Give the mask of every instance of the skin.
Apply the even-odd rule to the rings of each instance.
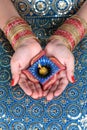
[[[52,100],[56,95],[56,97],[62,94],[62,93],[65,89],[69,82],[74,83],[72,78],[74,75],[74,57],[72,53],[72,52],[69,51],[63,44],[62,39],[61,41],[57,40],[53,39],[55,40],[49,42],[46,47],[47,55],[50,56],[55,56],[64,66],[65,64],[66,70],[61,71],[59,75],[58,74],[58,79],[54,85],[51,86],[53,87],[49,90],[43,93],[44,96],[46,96],[46,98],[48,101]],[[87,1],[85,1],[85,2],[82,6],[77,13],[77,15],[84,19],[87,23]],[[55,87],[56,86],[58,87]]]
[[[27,76],[22,73],[22,70],[24,70],[28,68],[29,66],[29,64],[32,58],[38,54],[42,49],[38,42],[36,40],[32,39],[26,39],[28,40],[24,40],[22,44],[21,42],[21,46],[17,48],[17,49],[13,55],[11,59],[11,67],[12,79],[14,79],[14,83],[13,86],[17,84],[18,83],[23,90],[27,95],[32,96],[32,98],[37,99],[38,97],[42,97],[42,91],[40,85],[41,84],[36,83],[38,84],[35,84],[29,80]]]
[[[16,85],[18,83],[25,93],[30,96],[32,95],[32,99],[33,98],[37,99],[38,98],[37,94],[38,96],[38,93],[40,98],[42,96],[42,92],[41,88],[39,84],[34,84],[31,82],[29,80],[25,75],[21,73],[22,70],[27,68],[29,65],[30,60],[42,50],[41,46],[40,45],[37,41],[31,38],[30,40],[30,38],[26,40],[24,39],[20,45],[15,51],[15,52],[12,57],[11,60],[11,70],[13,82],[13,85],[12,86]],[[0,27],[3,32],[3,29],[5,25],[10,18],[14,16],[17,17],[21,17],[18,13],[16,9],[14,7],[11,1],[12,0],[0,0]],[[32,85],[33,87],[30,86]]]
[[[66,69],[61,71],[60,70],[60,74],[59,72],[57,76],[57,82],[56,80],[55,84],[53,84],[50,90],[47,90],[47,91],[43,93],[48,101],[52,100],[53,98],[58,96],[62,94],[62,93],[65,89],[69,82],[69,81],[73,83],[72,78],[72,77],[74,74],[74,57],[71,51],[69,49],[68,50],[66,46],[62,44],[62,41],[56,40],[52,40],[54,41],[50,41],[47,45],[45,49],[46,49],[46,52],[48,57],[53,56],[54,56],[64,65]]]
[[[22,89],[23,89],[25,93],[35,99],[37,99],[41,98],[45,96],[48,101],[52,100],[55,96],[59,96],[64,90],[70,81],[71,82],[73,83],[72,76],[74,76],[74,57],[71,51],[64,46],[62,41],[57,40],[53,40],[48,43],[45,49],[46,50],[46,54],[48,57],[53,56],[54,56],[64,65],[65,65],[66,68],[67,69],[60,72],[57,77],[57,81],[52,85],[51,89],[47,90],[48,91],[43,91],[38,83],[36,84],[32,83],[23,73],[21,73],[22,70],[27,68],[29,65],[31,59],[42,50],[40,44],[35,40],[31,38],[26,40],[24,39],[18,48],[16,49],[14,54],[11,59],[11,68],[12,78],[14,81],[14,82],[13,86],[17,84],[18,83]],[[11,1],[9,0],[0,0],[0,27],[2,30],[3,32],[3,28],[8,20],[13,16],[16,16],[21,17],[16,10],[13,5]],[[84,19],[87,23],[87,0],[79,10],[77,13],[77,15],[78,15]],[[9,11],[10,9],[10,13]]]

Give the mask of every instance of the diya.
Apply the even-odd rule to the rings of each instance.
[[[34,57],[31,61],[30,67],[26,70],[23,71],[23,72],[29,79],[31,81],[35,83],[39,82],[41,85],[43,89],[44,90],[49,89],[47,88],[51,87],[52,84],[56,81],[58,72],[59,72],[63,69],[65,69],[65,68],[55,57],[51,57],[49,58],[45,55],[45,51],[41,51],[39,54]]]

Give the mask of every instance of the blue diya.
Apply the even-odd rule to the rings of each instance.
[[[46,56],[44,55],[41,57],[34,63],[28,68],[28,70],[32,75],[34,78],[35,78],[43,85],[55,74],[60,71],[60,69],[56,64],[51,61],[53,60],[51,60]]]

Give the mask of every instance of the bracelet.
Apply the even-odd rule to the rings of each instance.
[[[24,30],[29,30],[29,27],[25,25],[18,25],[20,26],[16,26],[13,30],[12,28],[8,34],[8,38],[10,38],[11,37],[12,39],[12,35],[13,36],[18,32],[20,32]],[[32,33],[31,29],[30,32]],[[24,26],[24,27],[23,28],[23,26]]]
[[[66,20],[63,25],[62,25],[54,32],[53,36],[50,37],[49,40],[55,39],[59,39],[61,41],[62,39],[63,44],[69,49],[72,51],[75,47],[80,41],[87,33],[87,25],[86,21],[82,18],[79,17],[81,16],[75,15],[71,17]]]
[[[67,39],[70,46],[71,46],[71,50],[74,48],[75,44],[75,42],[72,36],[72,34],[65,30],[59,29],[54,33],[54,35],[58,35],[63,37]]]
[[[7,38],[10,42],[14,50],[18,47],[20,47],[18,46],[22,43],[20,42],[23,41],[23,40],[32,38],[36,40],[37,42],[38,40],[37,36],[36,38],[35,36],[32,32],[32,29],[31,28],[25,20],[20,17],[13,17],[9,19],[3,29],[4,33],[5,34]]]
[[[84,35],[84,31],[85,32],[84,28],[80,21],[79,21],[75,19],[71,18],[69,19],[68,19],[64,22],[67,24],[71,25],[72,27],[72,24],[74,28],[75,27],[79,33],[81,39]]]
[[[18,17],[11,17],[7,22],[3,29],[6,36],[10,33],[8,32],[12,29],[11,28],[17,27],[15,26],[22,24],[26,24],[26,20],[25,22],[22,18]]]
[[[76,27],[71,25],[72,24],[68,24],[64,23],[59,29],[66,31],[66,35],[67,33],[67,31],[72,38],[73,42],[72,44],[71,42],[72,47],[73,47],[78,43],[80,38],[80,33],[79,35],[78,31]],[[71,40],[71,39],[70,38],[70,40]]]
[[[82,18],[78,15],[73,15],[72,18],[75,19],[81,23],[84,29],[84,35],[87,34],[87,22]]]

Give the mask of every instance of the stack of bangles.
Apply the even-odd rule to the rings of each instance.
[[[38,40],[34,35],[32,32],[31,28],[25,20],[20,17],[14,17],[16,16],[12,17],[7,21],[7,22],[3,29],[4,33],[11,44],[14,50],[20,45],[21,41],[23,41],[25,39],[33,38],[37,40]]]
[[[79,16],[77,15],[73,15],[73,16],[67,19],[66,20],[63,25],[62,25],[57,29],[59,30],[56,30],[54,34],[50,37],[49,41],[55,39],[57,39],[61,41],[62,39],[63,44],[72,51],[75,47],[86,34],[87,32],[87,24],[85,20]]]

